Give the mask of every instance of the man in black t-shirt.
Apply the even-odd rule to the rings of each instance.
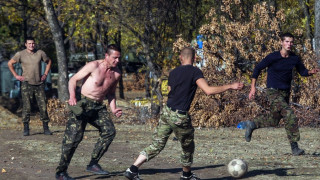
[[[191,172],[191,165],[193,161],[193,155],[195,147],[194,140],[194,129],[191,123],[191,119],[188,112],[198,86],[208,95],[220,93],[230,89],[238,90],[243,87],[243,83],[236,83],[215,87],[208,85],[200,69],[193,66],[193,63],[195,59],[195,49],[189,47],[182,49],[180,56],[181,65],[170,72],[168,82],[169,93],[168,98],[167,105],[162,109],[158,125],[153,135],[153,142],[141,152],[139,156],[131,167],[127,169],[123,176],[133,180],[139,180],[138,168],[145,162],[150,160],[160,153],[163,149],[171,133],[173,132],[181,144],[182,150],[180,161],[183,167],[183,173],[180,179],[183,180],[195,180],[199,179],[196,175]]]

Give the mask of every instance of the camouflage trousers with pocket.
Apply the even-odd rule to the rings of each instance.
[[[193,162],[193,156],[195,148],[194,137],[194,129],[191,123],[191,119],[188,113],[184,114],[180,114],[177,112],[172,111],[168,106],[164,106],[161,112],[160,116],[159,123],[154,132],[152,138],[152,143],[141,152],[139,153],[147,157],[147,162],[153,158],[161,152],[164,148],[168,139],[172,132],[174,133],[176,137],[179,141],[181,145],[182,151],[180,161],[183,166],[190,166]]]
[[[300,140],[300,136],[298,124],[298,120],[289,104],[290,93],[289,91],[277,90],[272,88],[268,88],[270,89],[267,89],[267,94],[268,100],[270,104],[270,113],[268,114],[262,114],[256,117],[253,121],[256,124],[257,128],[269,127],[272,126],[272,127],[277,126],[282,118],[283,118],[285,124],[285,128],[287,135],[288,138],[290,142],[296,142]]]
[[[110,114],[103,103],[92,100],[83,96],[82,95],[82,99],[74,106],[69,106],[70,111],[71,110],[69,119],[68,119],[65,132],[62,143],[62,152],[60,161],[59,165],[56,170],[57,173],[64,172],[66,171],[74,153],[78,145],[82,141],[86,125],[88,123],[95,127],[99,130],[99,137],[91,155],[92,160],[99,161],[103,155],[108,149],[114,138],[116,134],[116,130],[112,121]]]
[[[23,103],[22,116],[22,121],[23,123],[27,123],[30,121],[31,105],[31,100],[33,99],[33,95],[35,96],[40,113],[40,120],[44,122],[48,122],[50,121],[48,116],[47,109],[46,101],[46,97],[44,89],[44,84],[36,85],[29,85],[27,81],[23,81],[21,87],[21,94]]]

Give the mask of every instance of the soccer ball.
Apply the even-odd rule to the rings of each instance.
[[[232,177],[236,178],[240,178],[241,177],[247,172],[248,168],[248,167],[246,162],[240,159],[234,159],[230,161],[228,165],[228,171]]]

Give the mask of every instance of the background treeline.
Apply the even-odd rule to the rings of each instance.
[[[275,50],[279,50],[279,40],[278,35],[282,32],[292,32],[296,37],[296,53],[300,55],[308,68],[316,67],[320,33],[317,24],[320,18],[316,7],[320,6],[318,0],[289,0],[285,1],[277,0],[144,0],[107,0],[103,1],[97,0],[9,0],[0,2],[0,59],[8,59],[17,51],[24,48],[24,39],[28,36],[34,36],[38,42],[38,47],[46,51],[54,63],[52,71],[60,74],[58,84],[59,99],[63,102],[69,97],[66,84],[68,79],[66,65],[70,59],[71,54],[82,53],[87,54],[92,53],[95,59],[101,58],[101,51],[104,52],[106,46],[111,43],[117,44],[121,47],[123,55],[133,51],[135,56],[144,60],[146,97],[156,96],[159,102],[163,99],[160,89],[161,77],[169,70],[178,64],[177,51],[186,44],[191,44],[196,47],[196,43],[192,43],[199,34],[203,35],[203,45],[202,52],[207,65],[203,70],[210,84],[217,85],[235,81],[244,81],[246,85],[250,85],[250,78],[254,65],[258,62],[267,54]],[[261,75],[258,84],[260,91],[256,101],[248,101],[246,97],[249,91],[249,86],[238,92],[227,92],[220,95],[207,97],[202,92],[198,92],[190,112],[195,120],[195,125],[214,127],[232,125],[244,119],[253,117],[260,111],[268,111],[264,93],[265,74]],[[307,79],[296,76],[293,85],[292,102],[297,114],[305,125],[310,124],[317,125],[319,121],[319,75]],[[159,108],[157,104],[153,102],[154,114]]]

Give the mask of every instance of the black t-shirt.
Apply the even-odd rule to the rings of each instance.
[[[168,85],[169,85],[171,89],[168,95],[168,97],[167,106],[171,108],[178,109],[176,110],[188,111],[194,97],[197,87],[196,81],[201,78],[204,78],[202,71],[196,67],[195,67],[191,65],[181,65],[170,72],[168,80]]]

